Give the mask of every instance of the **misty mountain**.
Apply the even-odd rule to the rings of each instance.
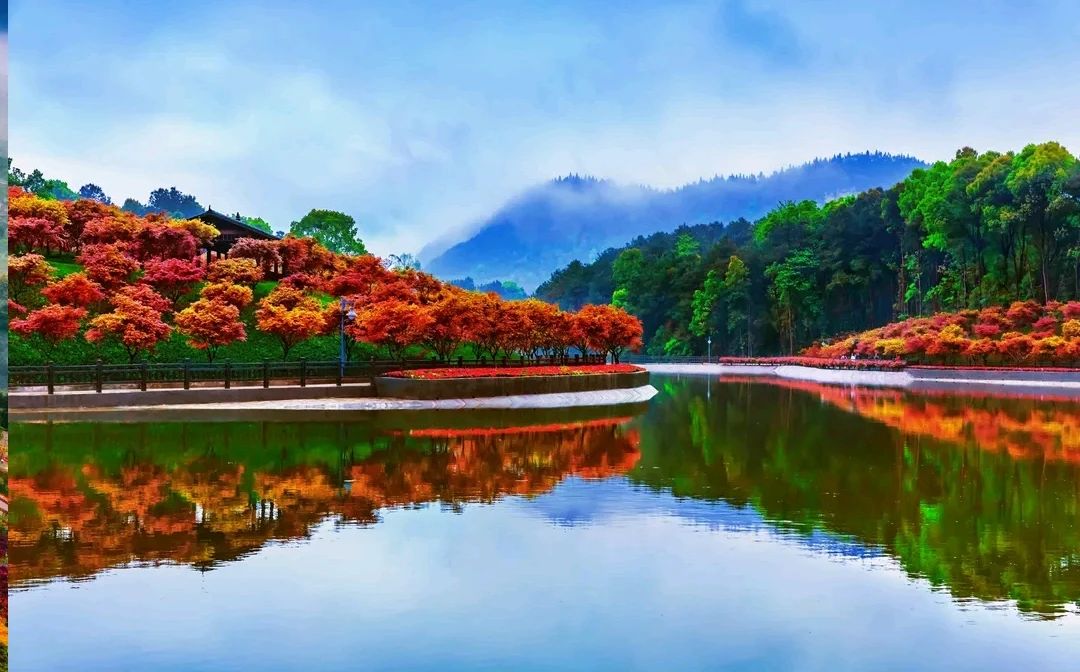
[[[768,174],[717,177],[665,191],[639,185],[621,185],[601,179],[571,175],[529,189],[500,208],[467,239],[424,261],[425,269],[443,278],[472,277],[477,283],[511,279],[531,291],[555,270],[576,259],[588,262],[605,249],[622,244],[636,236],[673,230],[683,224],[758,218],[780,202],[808,199],[821,201],[879,186],[891,186],[925,163],[913,157],[870,152],[834,156]]]

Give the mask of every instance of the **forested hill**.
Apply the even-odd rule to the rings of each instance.
[[[607,248],[625,243],[631,237],[672,230],[683,224],[731,220],[742,216],[754,220],[782,201],[807,199],[819,201],[877,186],[887,187],[906,177],[915,168],[925,165],[915,158],[878,153],[838,155],[765,175],[716,177],[671,190],[660,190],[639,186],[625,186],[594,178],[569,176],[530,189],[501,208],[477,229],[474,235],[437,255],[422,255],[426,269],[444,278],[471,276],[478,282],[509,278],[530,290],[550,276],[551,272],[573,260],[590,260]]]
[[[824,203],[792,201],[779,205],[757,220],[683,227],[672,233],[655,234],[603,253],[592,263],[571,262],[536,289],[536,296],[572,309],[588,303],[617,303],[642,318],[647,349],[654,354],[704,354],[706,336],[713,336],[713,354],[760,354],[795,351],[817,339],[877,327],[898,318],[947,311],[976,310],[1032,298],[1042,303],[1080,299],[1080,161],[1059,143],[1049,142],[1011,152],[959,150],[953,160],[916,170],[893,187],[871,189]]]

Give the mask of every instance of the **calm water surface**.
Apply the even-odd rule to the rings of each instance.
[[[807,385],[653,377],[660,392],[643,414],[597,410],[573,415],[443,415],[383,422],[97,424],[26,424],[13,427],[11,529],[13,670],[909,670],[1080,670],[1080,404],[1066,400],[923,395]]]

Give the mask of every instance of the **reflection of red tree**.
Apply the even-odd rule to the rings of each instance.
[[[438,438],[439,450],[417,456],[406,462],[366,462],[352,467],[351,496],[368,500],[377,508],[437,500],[455,503],[467,501],[490,501],[503,494],[535,495],[548,491],[567,475],[602,478],[629,471],[639,458],[636,433],[622,433],[614,422],[574,424],[577,429],[569,431],[558,425],[492,430],[413,430],[412,434]]]
[[[248,473],[243,465],[210,458],[196,459],[170,470],[150,462],[127,465],[111,475],[95,465],[54,466],[32,477],[12,479],[12,494],[31,515],[22,516],[10,532],[16,583],[58,576],[87,576],[106,568],[136,561],[166,561],[203,566],[242,556],[261,547],[268,539],[300,539],[309,535],[311,526],[331,516],[363,524],[374,523],[379,509],[439,501],[455,505],[470,502],[489,502],[507,494],[535,495],[549,490],[568,475],[599,479],[629,471],[639,458],[637,433],[620,427],[627,419],[493,430],[418,430],[410,432],[411,444],[398,450],[380,451],[346,471],[352,482],[343,487],[326,466],[300,465],[280,470]]]
[[[9,543],[15,544],[36,539],[42,531],[55,527],[63,530],[82,531],[95,519],[95,508],[87,502],[87,498],[79,490],[73,473],[59,468],[49,468],[30,479],[14,478],[10,480],[10,492],[13,500],[24,498],[34,502],[38,515],[29,519],[24,518],[20,524],[9,529]]]
[[[1041,458],[1080,464],[1080,406],[1074,401],[1048,400],[1044,398],[1036,400],[1000,395],[975,395],[959,397],[953,394],[931,392],[914,394],[898,390],[838,387],[803,381],[753,378],[723,378],[733,382],[762,382],[814,394],[824,401],[910,434],[920,435],[955,444],[974,441],[981,449],[1006,452],[1016,459]]]

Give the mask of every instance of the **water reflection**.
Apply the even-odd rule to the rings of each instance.
[[[303,540],[323,520],[346,526],[377,524],[383,510],[436,503],[450,510],[515,494],[534,498],[530,506],[562,526],[594,521],[601,507],[617,513],[642,512],[737,530],[767,527],[796,537],[814,551],[860,557],[883,554],[894,558],[910,576],[924,579],[958,599],[1013,602],[1025,614],[1051,618],[1080,603],[1080,406],[1070,401],[949,396],[808,385],[661,377],[653,381],[662,392],[639,417],[595,417],[563,422],[552,416],[514,423],[458,414],[409,429],[361,423],[19,424],[14,431],[20,449],[13,462],[11,546],[16,588],[59,578],[77,579],[130,563],[182,563],[205,570],[246,555],[274,540]]]
[[[375,524],[382,509],[436,502],[454,510],[469,502],[490,502],[509,494],[532,496],[547,491],[569,474],[594,479],[629,471],[639,458],[637,434],[624,426],[629,418],[611,418],[574,423],[478,430],[435,429],[371,432],[366,426],[338,424],[21,425],[16,438],[24,447],[14,465],[11,538],[15,588],[53,577],[80,578],[116,565],[170,561],[205,568],[242,557],[271,540],[301,539],[328,516],[341,524]]]
[[[1063,400],[907,393],[797,383],[668,379],[642,423],[642,459],[629,477],[654,488],[696,499],[712,499],[753,508],[779,528],[806,535],[824,532],[845,536],[894,556],[908,573],[949,591],[954,597],[1014,601],[1023,612],[1049,617],[1062,614],[1067,605],[1080,606],[1080,462],[1077,458],[1080,405]]]

